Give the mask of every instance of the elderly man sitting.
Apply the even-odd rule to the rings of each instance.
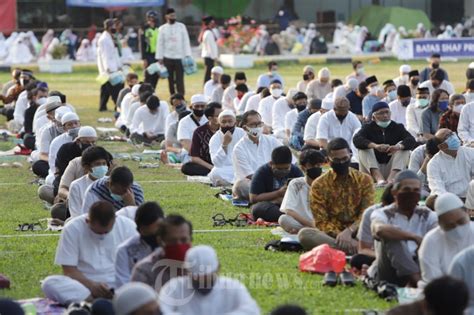
[[[416,143],[414,138],[405,128],[402,124],[398,124],[390,119],[391,115],[388,103],[383,102],[377,102],[373,108],[373,121],[363,126],[354,136],[353,142],[358,151],[358,155],[361,167],[361,170],[372,175],[378,185],[384,185],[388,182],[392,182],[399,171],[406,169],[410,155],[410,150],[414,149]]]
[[[241,138],[245,136],[246,132],[242,128],[236,127],[236,117],[234,112],[230,110],[224,110],[219,114],[218,119],[220,128],[211,138],[209,142],[210,157],[214,166],[208,175],[214,185],[219,186],[223,186],[234,183],[234,172],[232,162],[232,156],[234,148]]]
[[[68,222],[62,232],[56,254],[55,263],[62,266],[64,276],[49,276],[42,282],[42,289],[46,297],[65,305],[76,302],[81,302],[88,298],[112,298],[115,285],[115,252],[119,244],[136,234],[136,226],[134,222],[124,216],[116,216],[113,205],[105,201],[98,201],[92,205],[88,213],[80,216]]]

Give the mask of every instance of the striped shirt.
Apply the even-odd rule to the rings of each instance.
[[[109,189],[108,182],[109,177],[104,177],[91,184],[86,190],[82,207],[82,213],[88,213],[90,208],[95,202],[100,201],[107,201],[111,203],[117,211],[126,206],[124,202],[115,200],[111,197],[111,193]],[[131,187],[131,189],[134,195],[136,205],[139,206],[144,202],[144,196],[142,187],[138,183],[134,182]]]

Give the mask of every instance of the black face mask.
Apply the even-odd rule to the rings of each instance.
[[[111,28],[111,32],[112,34],[116,34],[117,33],[117,29],[113,28],[112,30]]]
[[[431,66],[433,69],[438,69],[439,67],[439,63],[432,63]]]
[[[307,74],[303,74],[303,79],[304,81],[308,81],[309,79],[309,75]]]
[[[272,171],[274,176],[277,178],[281,179],[287,177],[289,175],[290,171],[291,170],[285,169],[273,169]]]
[[[141,236],[141,239],[146,243],[153,249],[157,248],[159,245],[158,243],[155,235],[148,235],[146,236]]]
[[[298,112],[300,112],[306,109],[307,107],[307,105],[297,105],[296,107]]]
[[[314,167],[306,170],[306,174],[309,178],[313,180],[319,177],[322,173],[322,168],[320,167]]]
[[[344,176],[348,174],[349,173],[350,159],[349,161],[342,163],[335,163],[331,162],[331,167],[336,174],[340,176]]]
[[[202,117],[204,114],[204,110],[198,110],[194,109],[193,112],[194,115],[198,117]]]
[[[221,127],[222,134],[223,132],[224,134],[228,131],[231,131],[229,132],[233,133],[235,129],[235,127]]]
[[[81,150],[84,151],[88,148],[91,147],[91,144],[84,144],[80,142],[79,143],[78,145]]]
[[[417,86],[418,85],[420,80],[416,79],[412,79],[414,80],[411,80],[411,82],[413,86]]]
[[[175,109],[177,113],[180,113],[185,111],[186,110],[186,106],[182,103],[178,105],[177,105]]]
[[[213,290],[213,286],[211,286],[207,285],[206,287],[202,288],[201,285],[202,285],[199,280],[196,280],[192,279],[192,286],[194,290],[198,293],[203,295],[207,295]]]
[[[407,107],[410,103],[410,100],[406,100],[408,101],[401,101],[401,103],[403,107]]]
[[[174,24],[176,21],[176,19],[168,19],[169,24]]]

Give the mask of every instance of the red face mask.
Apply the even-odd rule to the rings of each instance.
[[[184,261],[186,252],[187,252],[190,247],[191,249],[191,244],[190,244],[185,243],[185,244],[168,245],[164,246],[165,258],[173,260],[182,261]]]

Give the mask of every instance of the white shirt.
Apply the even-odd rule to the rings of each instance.
[[[117,216],[112,230],[108,233],[104,235],[95,234],[90,228],[86,220],[89,214],[84,214],[69,221],[65,226],[61,234],[55,257],[55,264],[57,265],[77,267],[80,272],[87,278],[93,281],[106,283],[110,287],[115,287],[115,253],[119,245],[127,239],[137,234],[135,223],[131,220],[122,216]]]
[[[216,35],[213,31],[208,29],[204,33],[202,39],[202,49],[201,56],[202,58],[206,58],[217,59],[218,57],[218,52],[217,39],[218,39]]]
[[[83,198],[87,189],[95,180],[92,180],[88,174],[87,174],[77,179],[72,182],[69,188],[68,201],[68,206],[71,217],[76,217],[85,214],[82,212]]]
[[[209,99],[211,99],[213,93],[216,88],[220,86],[219,82],[215,82],[213,79],[209,79],[204,85],[203,91],[205,96]]]
[[[406,232],[411,232],[423,238],[427,233],[429,231],[436,227],[438,223],[438,219],[435,212],[425,207],[417,206],[412,216],[408,219],[408,217],[394,210],[397,205],[393,204],[388,206],[374,210],[371,216],[372,225],[376,222],[378,222],[391,225]],[[418,247],[415,241],[407,241],[409,250],[411,254],[415,254]],[[376,246],[380,244],[380,241],[375,240]],[[389,216],[385,213],[389,211]]]
[[[116,288],[118,288],[125,284],[130,282],[133,267],[141,260],[151,254],[153,250],[141,237],[139,234],[137,234],[122,242],[117,249],[116,253],[115,266],[115,270]]]
[[[296,108],[286,113],[285,118],[285,130],[289,130],[290,136],[298,117],[298,111]]]
[[[121,69],[122,65],[118,52],[114,44],[112,37],[108,32],[104,31],[100,36],[97,45],[97,62],[99,73],[102,75],[115,72]]]
[[[271,159],[271,154],[274,149],[282,145],[280,141],[273,137],[268,135],[260,135],[258,146],[245,135],[234,147],[232,159],[235,175],[235,181],[243,179],[254,174],[257,169],[262,165],[269,162]]]
[[[232,141],[228,144],[227,149],[227,153],[222,146],[224,135],[221,130],[218,130],[211,138],[209,142],[209,149],[212,162],[213,166],[218,168],[223,167],[232,167],[232,157],[235,145],[247,134],[242,128],[236,127],[233,133],[232,137]]]
[[[406,118],[407,107],[403,106],[399,100],[397,99],[388,104],[391,112],[391,120],[392,120],[400,124],[403,124],[406,129],[407,125]]]
[[[323,115],[320,119],[318,125],[317,130],[317,134],[316,139],[324,139],[329,141],[335,138],[340,137],[344,139],[349,143],[351,142],[354,133],[356,129],[361,128],[361,124],[359,120],[356,115],[349,111],[348,114],[341,124],[339,120],[336,115],[333,109]]]
[[[24,90],[19,95],[15,103],[14,111],[13,116],[14,117],[14,121],[20,125],[23,126],[24,122],[24,117],[26,109],[29,107],[29,102],[27,96],[27,92],[28,91]]]
[[[427,108],[427,107],[422,108],[417,106],[415,103],[411,103],[407,106],[406,113],[406,127],[407,131],[409,131],[412,136],[416,138],[418,136],[417,135],[421,133],[422,121],[422,114],[423,110]]]
[[[72,137],[67,134],[67,132],[66,132],[53,139],[50,145],[49,153],[48,157],[49,169],[49,174],[53,174],[54,175],[56,171],[56,167],[55,162],[56,162],[57,154],[62,145],[73,141]]]
[[[146,105],[141,107],[136,110],[133,118],[132,123],[130,130],[132,134],[133,133],[143,134],[146,132],[150,133],[153,135],[165,135],[165,129],[166,119],[169,113],[168,103],[164,101],[160,101],[160,105],[158,108],[156,113],[152,113]]]
[[[423,186],[427,187],[428,184],[427,179],[427,175],[421,171],[421,168],[423,164],[425,157],[425,155],[426,145],[425,144],[418,146],[416,149],[411,152],[410,156],[408,169],[416,173],[422,182]]]
[[[444,80],[442,82],[438,88],[434,88],[432,84],[431,80],[427,80],[419,85],[419,88],[428,88],[431,95],[436,89],[442,89],[447,91],[449,95],[451,95],[455,93],[455,90],[451,82]]]
[[[458,127],[457,131],[460,138],[465,144],[469,144],[474,141],[474,101],[463,106],[459,119]]]
[[[237,94],[235,89],[236,85],[234,84],[232,84],[225,89],[223,94],[221,103],[222,103],[223,110],[229,109],[235,112],[237,110],[234,108],[233,101],[236,96],[237,98]]]
[[[287,213],[287,210],[291,210],[297,213],[310,221],[314,220],[312,212],[310,208],[310,201],[309,197],[310,187],[307,182],[305,176],[300,178],[295,178],[290,182],[286,191],[280,207],[281,212]]]
[[[450,264],[455,256],[464,249],[474,244],[474,223],[470,222],[469,221],[470,229],[467,234],[460,239],[453,240],[446,237],[446,233],[438,226],[426,234],[420,247],[419,254],[419,259],[423,282],[426,284],[435,279],[447,274]]]
[[[198,126],[194,121],[192,118],[194,114],[189,114],[189,115],[181,119],[178,124],[177,137],[178,141],[185,140],[192,140],[193,134],[195,130]],[[209,120],[203,115],[198,122],[200,126],[204,125]]]
[[[467,92],[462,95],[464,96],[466,100],[466,104],[472,102],[474,102],[474,92]]]
[[[258,111],[262,117],[262,121],[268,126],[272,126],[273,122],[273,118],[272,115],[273,111],[273,107],[274,103],[279,99],[276,99],[271,95],[268,96],[264,98],[259,102]]]
[[[168,133],[169,128],[174,124],[176,124],[177,123],[179,118],[179,114],[174,110],[168,114],[166,118],[165,125],[165,138]]]
[[[124,96],[120,105],[120,113],[119,118],[118,118],[116,123],[116,127],[119,128],[124,125],[127,125],[127,121],[131,106],[136,100],[135,101],[135,96],[130,92]]]
[[[237,113],[239,115],[243,115],[247,106],[248,101],[249,103],[250,98],[256,95],[255,91],[248,91],[242,98],[239,102],[238,105],[237,109],[236,107]],[[258,107],[258,102],[257,105]]]
[[[468,287],[469,291],[469,302],[468,309],[466,309],[464,314],[469,315],[474,315],[474,272],[472,266],[474,262],[474,246],[470,246],[454,257],[451,265],[449,268],[449,275],[459,279],[463,279]]]
[[[244,113],[248,111],[253,110],[258,111],[258,107],[261,100],[261,94],[259,93],[250,97],[245,108]]]
[[[218,277],[210,293],[205,295],[195,292],[192,286],[191,281],[189,276],[183,276],[172,279],[162,287],[159,293],[159,303],[161,311],[165,314],[174,315],[183,315],[187,314],[200,315],[220,315],[224,314],[243,315],[259,315],[260,311],[256,302],[251,296],[245,286],[236,280],[221,276]],[[180,303],[173,302],[180,301]]]
[[[272,128],[274,133],[278,132],[285,131],[285,116],[288,112],[292,110],[292,109],[288,104],[288,100],[284,97],[282,97],[275,101],[275,102],[272,109]]]
[[[303,139],[304,141],[311,140],[316,140],[317,138],[317,132],[320,119],[322,115],[323,114],[319,111],[310,116],[307,121],[305,126]]]
[[[160,60],[164,58],[173,59],[182,59],[187,56],[192,56],[189,36],[185,24],[178,22],[176,22],[173,24],[166,23],[159,27],[159,33],[156,52],[156,59]]]
[[[125,125],[130,129],[132,125],[133,122],[133,118],[137,109],[141,107],[141,106],[145,106],[147,105],[142,105],[141,102],[137,101],[136,102],[132,102],[128,110],[128,114],[127,116]]]
[[[467,190],[474,174],[474,148],[464,147],[459,147],[456,158],[454,158],[440,151],[431,159],[427,166],[427,173],[429,186],[432,194],[439,195],[445,192],[451,192],[462,198],[466,197]]]
[[[474,180],[470,182],[467,194],[466,196],[465,207],[468,209],[474,210]]]

